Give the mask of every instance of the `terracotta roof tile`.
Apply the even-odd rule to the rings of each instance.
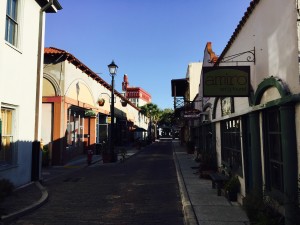
[[[76,57],[69,53],[67,51],[52,47],[45,47],[44,50],[44,55],[64,55],[68,61],[68,62],[73,64],[76,68],[78,68],[84,73],[88,76],[92,78],[103,86],[110,90],[112,89],[111,85],[109,84],[95,73],[79,60]],[[133,104],[119,92],[115,90],[115,95],[116,95],[122,99],[124,101],[126,101],[132,106],[138,110],[141,110]]]

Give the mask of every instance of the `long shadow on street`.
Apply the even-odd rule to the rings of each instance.
[[[163,224],[170,225],[183,224],[182,206],[173,156],[171,141],[161,141],[146,147],[137,154],[128,159],[124,163],[104,164],[96,164],[71,174],[64,175],[45,184],[50,196],[49,200],[43,207],[28,215],[21,218],[12,224],[32,225],[41,224],[69,225],[81,224],[134,225]]]

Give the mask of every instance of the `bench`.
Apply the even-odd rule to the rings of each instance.
[[[229,180],[229,177],[224,175],[220,173],[210,173],[209,175],[212,181],[212,187],[214,190],[217,186],[217,195],[220,196],[221,196],[221,190],[223,187],[225,182]]]

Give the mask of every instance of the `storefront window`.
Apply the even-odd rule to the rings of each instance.
[[[241,140],[240,123],[240,119],[238,118],[236,119],[232,119],[224,121],[221,124],[221,133],[222,146],[221,151],[222,157],[222,161],[226,166],[226,167],[230,168],[231,172],[235,174],[239,174],[241,176],[243,175],[242,172],[241,145]]]
[[[74,112],[70,110],[68,115],[67,128],[67,142],[68,146],[78,147],[79,146],[81,141],[82,141],[83,135],[83,128],[82,124],[84,123],[84,120],[81,121],[81,117],[79,113]]]

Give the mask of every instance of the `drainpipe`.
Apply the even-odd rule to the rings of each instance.
[[[40,141],[41,137],[40,133],[41,115],[42,90],[43,72],[42,68],[43,64],[43,58],[44,36],[44,32],[45,16],[44,12],[50,7],[53,6],[53,0],[49,0],[49,1],[45,6],[41,8],[39,18],[39,25],[38,42],[37,63],[36,92],[35,115],[34,138],[32,146],[32,162],[31,177],[32,181],[36,181],[41,179],[41,145]]]
[[[40,129],[39,129],[41,118],[40,114],[41,108],[41,92],[43,72],[42,68],[43,64],[43,57],[44,57],[42,53],[45,51],[43,51],[44,43],[44,28],[45,16],[44,12],[53,5],[53,0],[49,0],[49,2],[40,10],[39,23],[38,45],[37,60],[37,72],[36,93],[36,104],[35,121],[35,125],[34,140],[36,141],[40,141]]]

